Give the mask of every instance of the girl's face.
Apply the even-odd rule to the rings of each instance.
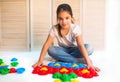
[[[62,28],[69,28],[70,26],[72,17],[71,16],[67,11],[61,11],[58,15],[58,22]]]

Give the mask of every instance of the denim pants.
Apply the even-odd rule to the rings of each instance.
[[[58,61],[65,62],[76,62],[76,58],[83,58],[83,56],[78,47],[73,47],[65,48],[57,46],[51,46],[48,50],[48,52],[49,56],[50,56],[56,60]],[[88,53],[88,55],[91,55],[93,52],[93,47],[88,44],[84,44],[85,47]]]

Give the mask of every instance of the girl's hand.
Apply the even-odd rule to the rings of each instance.
[[[101,71],[100,70],[98,67],[96,67],[93,65],[91,59],[87,64],[88,68],[90,68],[96,71],[97,72]]]
[[[87,67],[90,68],[91,68],[97,72],[101,71],[100,70],[99,68],[92,65]]]
[[[94,67],[94,70],[98,72],[101,70],[97,67]]]
[[[38,66],[42,66],[43,64],[43,62],[38,62],[32,65],[33,69],[34,68]]]

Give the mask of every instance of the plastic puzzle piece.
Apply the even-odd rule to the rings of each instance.
[[[60,79],[60,81],[65,82],[71,82],[71,79],[74,79],[78,77],[75,73],[71,72],[73,73],[67,74],[62,74],[58,72],[52,75],[54,76],[51,76],[55,79]],[[59,81],[58,80],[58,82],[59,82]]]
[[[81,63],[77,65],[79,65],[79,68],[87,68],[87,66]]]
[[[3,62],[2,58],[1,60],[0,58],[0,64],[4,63]]]
[[[52,67],[54,66],[54,62],[50,62],[48,65],[49,67],[53,66]]]
[[[75,69],[79,68],[79,65],[75,63],[74,64],[73,62],[72,67]]]
[[[84,69],[80,72],[82,72],[82,74],[90,73],[90,71],[86,69]]]
[[[61,80],[57,79],[58,80],[54,80],[54,82],[63,82]]]
[[[71,68],[72,67],[72,63],[68,63],[67,65],[66,63],[66,68]]]
[[[55,73],[55,75],[54,73],[52,77],[56,79],[59,79],[61,76],[62,75],[58,72]]]
[[[18,74],[22,74],[25,70],[25,68],[17,68],[16,71]]]
[[[38,74],[40,69],[40,67],[38,65],[37,68],[36,66],[32,72],[34,74]]]
[[[0,69],[8,68],[9,65],[3,65],[5,66],[0,66]]]
[[[66,74],[61,74],[63,75],[59,78],[63,81],[68,81],[69,82],[71,79],[70,75]]]
[[[91,78],[95,76],[98,76],[97,72],[94,70],[92,69],[82,68],[80,69],[76,69],[75,72],[78,76],[85,78]]]
[[[53,68],[54,70],[53,69],[53,74],[60,71],[60,68]]]
[[[10,73],[15,73],[16,71],[16,69],[14,68],[10,68]]]
[[[61,68],[62,67],[60,63],[61,62],[55,62],[53,67],[56,68]]]
[[[14,62],[19,60],[16,58],[12,58],[11,61]]]
[[[70,72],[67,68],[63,67],[58,71],[62,74],[69,74],[69,72]]]
[[[49,74],[49,70],[47,65],[46,67],[45,65],[41,67],[38,66],[35,68],[34,69],[32,72],[34,74],[45,75]]]
[[[10,69],[6,68],[2,68],[4,69],[0,69],[0,73],[3,75],[5,75],[9,73],[10,71]]]
[[[8,68],[9,65],[7,65],[2,61],[4,60],[0,59],[0,69],[7,68]]]
[[[4,62],[0,64],[0,66],[6,66],[6,64]]]
[[[11,62],[11,66],[14,67],[18,66],[19,63],[17,62]]]
[[[72,72],[68,75],[72,76],[70,77],[73,78],[73,79],[79,77],[73,72]]]
[[[79,82],[81,81],[74,79],[76,80],[71,80],[71,82]]]
[[[66,67],[67,64],[63,62],[60,62],[61,66],[62,67]]]
[[[97,72],[91,68],[88,69],[93,76],[99,76]]]
[[[48,67],[50,75],[51,74],[55,73],[54,72],[54,69],[51,65],[50,67]]]
[[[41,75],[45,75],[49,74],[49,71],[47,66],[42,66],[39,70],[38,74]]]

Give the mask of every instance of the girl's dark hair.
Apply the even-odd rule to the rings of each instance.
[[[60,4],[57,9],[57,13],[56,11],[57,15],[57,19],[58,18],[58,14],[62,11],[67,11],[71,16],[72,18],[73,16],[72,10],[69,4]]]
[[[72,19],[75,19],[73,17],[73,15],[72,10],[69,4],[68,4],[62,3],[64,4],[60,4],[58,7],[56,12],[57,16],[57,21],[58,19],[58,14],[62,11],[66,11],[71,15]],[[58,24],[57,23],[58,31],[59,34],[62,38],[61,30],[61,26]],[[72,20],[70,21],[73,23],[74,23],[73,20]]]

